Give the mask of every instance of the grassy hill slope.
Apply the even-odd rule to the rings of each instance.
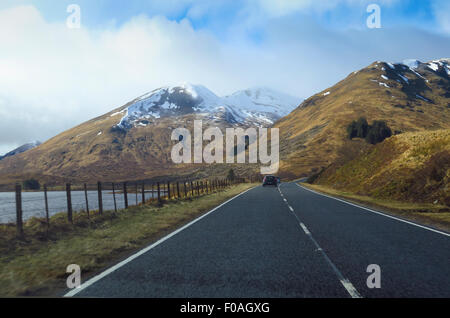
[[[366,117],[370,124],[373,120],[385,120],[394,133],[450,129],[450,78],[443,65],[436,72],[425,65],[417,69],[412,69],[402,64],[394,65],[382,62],[376,62],[361,70],[353,73],[337,84],[307,99],[295,111],[275,124],[280,130],[281,174],[292,178],[308,175],[334,164],[342,164],[373,147],[362,140],[348,140],[346,130],[347,125],[360,117]]]
[[[390,199],[414,202],[431,203],[450,206],[450,129],[442,130],[407,133],[391,137],[341,166],[333,165],[324,171],[314,183],[330,186],[337,189],[381,199]]]

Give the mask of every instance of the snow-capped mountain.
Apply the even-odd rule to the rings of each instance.
[[[58,135],[36,148],[0,161],[0,185],[16,183],[31,176],[49,184],[61,184],[69,180],[94,183],[98,181],[111,182],[149,179],[160,180],[164,176],[192,179],[226,175],[229,169],[228,165],[176,165],[171,158],[171,153],[176,142],[171,139],[175,127],[182,127],[192,131],[194,119],[203,119],[203,127],[217,127],[222,130],[226,128],[237,127],[273,126],[280,131],[280,174],[292,178],[312,173],[335,162],[342,162],[357,155],[367,144],[361,140],[348,140],[344,129],[352,121],[364,115],[369,122],[376,120],[385,120],[393,132],[405,132],[444,129],[450,128],[450,77],[448,73],[449,59],[441,59],[423,63],[415,60],[398,63],[375,62],[351,74],[338,83],[308,98],[298,107],[300,100],[263,88],[237,92],[229,96],[220,97],[203,86],[186,84],[157,89],[101,116],[89,120]],[[253,173],[253,165],[243,165],[238,174]],[[290,113],[271,126],[271,121],[288,113]],[[11,183],[11,176],[18,177]]]
[[[194,113],[202,115],[211,120],[222,119],[230,123],[243,123],[264,126],[272,125],[278,119],[288,114],[300,104],[301,99],[266,88],[258,88],[241,91],[225,97],[219,97],[207,88],[201,85],[194,85],[185,83],[180,85],[163,87],[150,92],[134,100],[118,112],[114,113],[110,116],[123,115],[116,127],[124,129],[149,125],[153,121],[161,118],[186,115]]]
[[[446,77],[450,77],[450,58],[444,58],[440,59],[427,62],[422,62],[416,59],[408,59],[404,60],[400,63],[387,63],[390,69],[399,72],[405,71],[409,71],[422,78],[426,80],[424,76],[418,73],[418,71],[424,72],[428,71],[429,72],[431,71],[439,75]],[[402,78],[403,81],[407,82],[408,79]]]
[[[267,88],[254,88],[241,91],[239,91],[229,96],[224,97],[223,99],[226,105],[239,113],[241,119],[245,120],[247,118],[259,118],[260,120],[267,121],[268,124],[272,124],[280,118],[286,116],[296,108],[302,101],[301,99]]]
[[[0,160],[4,159],[4,158],[13,156],[24,152],[34,148],[40,145],[42,143],[38,141],[32,141],[34,142],[27,143],[9,152],[2,156],[0,156]]]
[[[445,58],[436,60],[424,63],[418,60],[414,59],[409,59],[405,60],[400,64],[402,64],[408,67],[413,70],[427,68],[435,72],[443,71],[449,75],[450,77],[450,58]]]

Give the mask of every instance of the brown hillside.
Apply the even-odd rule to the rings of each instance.
[[[394,132],[412,132],[450,128],[450,84],[448,59],[431,64],[422,64],[414,70],[402,64],[393,65],[382,62],[376,62],[361,70],[350,74],[347,78],[328,89],[307,99],[292,113],[275,124],[280,130],[280,176],[292,178],[311,174],[334,163],[340,165],[373,147],[362,140],[346,138],[346,126],[363,115],[370,123],[374,120],[385,120]],[[198,113],[148,120],[145,127],[135,126],[128,130],[114,129],[124,115],[120,113],[127,105],[73,128],[26,152],[0,161],[0,186],[35,177],[44,182],[60,183],[66,180],[77,181],[111,181],[151,179],[163,176],[205,176],[224,175],[230,165],[175,165],[171,162],[170,154],[173,143],[169,138],[173,129],[179,127],[192,128],[194,118],[204,119],[204,127],[212,125],[223,128],[232,126],[225,116],[212,118]],[[260,165],[237,165],[233,168],[241,176],[257,173]]]
[[[193,114],[177,117],[162,118],[145,127],[135,127],[125,132],[113,128],[121,118],[120,114],[113,116],[125,106],[103,116],[96,118],[69,130],[49,140],[38,147],[21,154],[0,161],[1,184],[10,186],[27,178],[33,177],[50,184],[68,181],[75,182],[118,181],[127,181],[149,179],[166,176],[205,176],[224,175],[230,166],[226,165],[207,167],[198,164],[184,165],[176,165],[171,162],[171,149],[176,142],[170,140],[172,129],[180,127],[185,127],[192,131],[194,119],[204,119],[204,128],[213,123],[201,116]],[[229,126],[223,121],[215,121],[214,125],[221,127]],[[239,171],[243,167],[234,167]]]
[[[345,79],[334,86],[307,99],[302,105],[275,125],[280,129],[281,173],[287,176],[296,177],[310,174],[334,163],[342,164],[372,146],[361,140],[347,140],[346,128],[348,124],[362,116],[366,117],[370,124],[374,120],[385,120],[394,132],[404,132],[434,130],[446,128],[450,128],[450,79],[443,66],[436,72],[424,65],[416,69],[411,69],[401,64],[393,66],[383,62],[375,62],[366,68],[351,74]]]
[[[400,200],[405,201],[421,202],[450,205],[450,129],[427,132],[407,133],[392,137],[377,145],[372,149],[362,154],[340,167],[334,165],[324,171],[315,183],[331,186],[334,188],[358,194],[367,195],[375,198]]]

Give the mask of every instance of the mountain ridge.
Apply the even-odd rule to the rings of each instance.
[[[150,179],[172,175],[187,176],[198,174],[221,175],[227,169],[228,165],[175,165],[171,159],[171,150],[175,142],[171,140],[171,134],[174,128],[188,128],[192,133],[194,120],[203,120],[203,127],[218,127],[222,130],[232,127],[270,127],[273,120],[280,118],[276,113],[271,116],[266,110],[255,104],[252,115],[247,118],[241,118],[242,111],[232,103],[222,103],[224,99],[218,97],[204,87],[176,86],[156,89],[135,99],[124,105],[72,128],[48,140],[38,147],[16,157],[12,160],[8,159],[0,163],[1,183],[12,184],[34,176],[44,182],[62,182],[66,181],[83,182],[134,180]],[[282,111],[286,112],[298,106],[297,102]],[[272,108],[274,109],[286,104],[282,100]],[[245,170],[246,167],[237,167],[235,171]],[[253,105],[251,100],[247,106],[247,111]],[[269,91],[264,94],[260,96],[271,96]],[[273,100],[277,100],[276,96],[272,96]]]
[[[444,129],[450,128],[450,79],[448,69],[448,58],[418,64],[414,69],[402,63],[393,63],[377,61],[364,68],[353,72],[336,84],[308,98],[292,113],[278,121],[274,126],[280,129],[280,142],[281,174],[291,178],[314,174],[335,162],[343,163],[371,147],[362,140],[351,140],[347,138],[346,127],[354,120],[364,116],[369,122],[376,120],[385,120],[394,133]]]
[[[3,155],[0,155],[0,160],[4,159],[5,158],[14,156],[24,152],[32,149],[40,145],[42,143],[39,141],[32,141],[32,142],[24,144],[10,151]]]
[[[290,113],[302,100],[267,88],[256,88],[239,91],[227,96],[220,97],[204,86],[187,83],[174,86],[164,86],[143,95],[133,100],[111,115],[114,116],[125,113],[116,127],[123,129],[140,126],[146,126],[152,120],[195,113],[202,114],[208,114],[210,119],[223,118],[231,123],[245,123],[263,126],[271,125],[277,120]]]

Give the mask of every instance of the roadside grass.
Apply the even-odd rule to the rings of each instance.
[[[155,200],[143,206],[134,206],[117,212],[105,211],[103,215],[92,213],[89,221],[85,212],[74,213],[74,225],[67,223],[66,213],[55,214],[50,220],[50,228],[48,232],[45,220],[34,218],[24,223],[24,239],[17,239],[14,225],[0,225],[0,297],[33,296],[60,296],[65,289],[67,274],[66,269],[69,264],[78,264],[81,268],[83,281],[132,254],[215,207],[230,198],[256,185],[254,184],[239,184],[216,192],[203,195],[197,198],[173,199],[159,206]]]
[[[310,189],[355,203],[365,207],[377,209],[390,215],[397,216],[401,218],[421,224],[430,226],[450,233],[450,212],[449,208],[443,205],[424,203],[415,203],[369,197],[348,192],[337,190],[327,186],[304,183],[299,183],[303,186]]]

